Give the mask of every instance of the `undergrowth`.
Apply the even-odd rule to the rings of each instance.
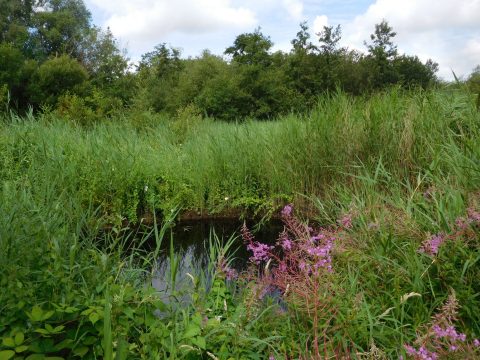
[[[480,116],[470,95],[460,92],[406,92],[394,90],[363,99],[338,94],[320,100],[317,108],[307,117],[292,115],[274,121],[227,124],[199,118],[179,124],[182,119],[150,119],[141,126],[124,118],[90,128],[78,127],[50,114],[20,118],[10,114],[0,126],[0,359],[328,359],[332,358],[373,359],[470,359],[479,358],[480,196]],[[252,258],[247,270],[232,269],[235,239],[222,240],[212,236],[207,246],[209,265],[187,274],[178,274],[180,257],[174,251],[169,229],[180,210],[219,213],[235,210],[283,218],[285,227],[276,244],[265,244],[245,227],[241,233]],[[157,269],[157,258],[170,240],[168,293],[162,295],[150,285]],[[181,275],[189,279],[188,287],[176,280]],[[143,246],[153,237],[153,249]],[[149,217],[150,227],[140,226]]]

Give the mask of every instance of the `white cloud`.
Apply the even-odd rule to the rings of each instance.
[[[313,23],[313,29],[315,34],[319,33],[323,31],[324,26],[329,26],[329,24],[328,17],[325,15],[319,15],[321,16],[316,16]]]
[[[299,0],[283,0],[283,5],[286,10],[291,18],[296,21],[302,20],[303,16],[303,2]]]
[[[95,6],[103,11],[107,19],[104,25],[109,27],[116,36],[129,43],[130,47],[136,48],[154,45],[170,34],[175,33],[200,34],[220,30],[226,28],[243,29],[250,28],[257,23],[257,18],[252,10],[242,7],[232,5],[230,0],[138,0],[134,1],[128,0],[88,0]]]
[[[350,47],[364,50],[363,41],[369,39],[369,35],[374,31],[374,25],[386,19],[398,34],[393,41],[398,44],[399,50],[408,54],[416,54],[424,61],[430,57],[440,64],[440,76],[451,79],[451,69],[460,74],[468,74],[480,59],[480,48],[479,43],[475,38],[480,36],[480,0],[474,0],[380,0],[376,0],[364,13],[355,17],[353,21],[344,25],[344,42]]]

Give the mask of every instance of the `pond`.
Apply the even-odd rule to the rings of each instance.
[[[200,270],[208,268],[209,258],[209,239],[214,232],[218,238],[225,241],[232,236],[236,236],[233,247],[234,255],[232,267],[239,271],[245,270],[250,255],[240,235],[240,230],[243,222],[236,220],[223,220],[196,220],[179,222],[172,230],[174,253],[178,260],[178,265],[175,285],[175,289],[184,289],[192,286],[192,280],[188,274],[198,274]],[[153,287],[166,296],[171,295],[170,266],[169,248],[170,244],[170,234],[168,231],[162,244],[163,249],[157,263],[157,267],[152,282]],[[253,222],[247,222],[248,229],[259,228],[254,233],[255,239],[263,243],[274,244],[283,228],[283,224],[278,220],[273,220],[267,223],[255,226]]]

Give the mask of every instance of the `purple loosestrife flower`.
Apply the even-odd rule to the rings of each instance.
[[[440,234],[433,235],[422,243],[421,247],[419,248],[419,252],[422,252],[427,254],[431,256],[434,256],[438,254],[439,248],[445,241],[447,237],[443,234],[439,233]]]
[[[238,274],[236,270],[229,267],[227,267],[224,269],[225,275],[227,280],[234,280],[238,278]]]
[[[348,213],[344,215],[343,216],[339,221],[340,225],[344,228],[346,229],[350,229],[352,228],[352,224],[353,216],[351,213]]]
[[[404,345],[404,347],[408,355],[412,355],[412,356],[416,355],[417,352],[416,349],[409,345]]]
[[[247,227],[245,223],[244,223],[241,230],[241,234],[244,241],[247,245],[247,250],[252,251],[254,255],[249,260],[253,262],[258,265],[263,261],[268,261],[270,258],[270,252],[274,247],[259,242],[254,240],[254,236],[250,232]]]
[[[455,220],[455,224],[458,229],[462,231],[467,229],[469,227],[469,223],[468,220],[463,217],[459,217]]]
[[[223,259],[222,259],[219,264],[219,268],[222,273],[225,274],[226,279],[229,280],[234,280],[238,278],[238,272],[234,269],[228,266],[225,260]]]
[[[253,242],[254,241],[254,237],[248,229],[246,225],[246,223],[244,223],[241,229],[241,234],[242,238],[244,241],[244,243],[249,244]]]
[[[290,217],[292,213],[293,209],[293,208],[292,204],[287,204],[283,209],[281,213],[282,217],[287,218],[285,217]]]
[[[458,333],[455,328],[454,326],[449,326],[445,329],[441,328],[438,324],[434,324],[432,328],[436,337],[439,338],[444,338],[453,342],[460,341],[464,342],[466,339],[466,335],[462,333]]]
[[[285,229],[280,235],[277,244],[278,244],[282,247],[284,251],[291,251],[292,249],[293,244],[292,240],[290,240],[288,236],[288,233]]]
[[[468,208],[467,210],[468,218],[469,222],[476,223],[480,223],[480,212],[479,212],[472,208]]]
[[[409,345],[404,345],[404,347],[408,355],[412,356],[416,359],[434,360],[438,360],[438,356],[435,352],[431,352],[428,350],[423,346],[422,346],[417,350],[413,347]]]
[[[480,340],[478,339],[474,339],[473,341],[473,345],[476,347],[480,347]]]
[[[292,241],[287,238],[287,239],[284,240],[281,245],[284,250],[289,251],[292,249]]]
[[[273,247],[274,246],[269,246],[256,241],[253,242],[247,245],[247,249],[253,252],[253,256],[251,257],[250,258],[250,262],[251,261],[258,265],[260,262],[264,261],[268,261],[270,258],[270,252]]]

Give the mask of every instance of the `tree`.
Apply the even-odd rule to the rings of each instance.
[[[308,54],[314,52],[319,49],[309,41],[310,37],[309,29],[306,21],[305,21],[300,24],[300,30],[296,33],[296,38],[291,41],[293,48],[293,53],[298,54]]]
[[[138,91],[135,101],[138,107],[149,108],[158,111],[166,110],[168,104],[175,102],[171,99],[174,95],[173,89],[177,86],[179,75],[183,67],[184,63],[180,58],[180,50],[168,46],[164,43],[156,46],[154,50],[143,55],[141,60],[137,68],[137,75],[139,80],[137,89]]]
[[[338,44],[341,38],[341,26],[337,25],[336,27],[330,26],[324,26],[322,31],[316,34],[319,38],[319,42],[322,44],[320,47],[322,53],[328,55],[333,55],[337,54],[340,50],[338,48]]]
[[[297,33],[295,38],[291,41],[293,48],[286,60],[285,70],[290,87],[299,94],[304,101],[303,102],[309,102],[314,100],[314,96],[318,90],[318,78],[317,80],[318,63],[317,54],[318,48],[310,42],[310,35],[308,26],[306,22],[302,22],[300,25],[300,29]]]
[[[397,46],[391,40],[398,34],[393,31],[392,27],[389,26],[387,21],[383,20],[380,24],[376,24],[374,33],[369,36],[372,42],[371,44],[364,42],[367,47],[369,54],[378,59],[394,60],[392,59],[397,56]]]
[[[9,90],[17,86],[19,82],[19,75],[22,64],[24,60],[23,56],[20,50],[14,47],[13,45],[5,43],[0,43],[0,86],[6,85]]]
[[[54,106],[60,96],[68,92],[75,94],[83,92],[82,86],[88,78],[88,74],[84,67],[76,60],[67,55],[63,55],[48,60],[43,63],[34,74],[30,90],[31,98],[33,104],[38,105],[45,104]]]
[[[387,85],[396,83],[399,79],[397,74],[393,66],[393,61],[397,55],[397,46],[393,43],[392,38],[396,36],[396,31],[395,33],[384,19],[380,24],[376,24],[374,33],[370,35],[371,43],[364,42],[364,43],[368,50],[369,56],[366,60],[372,71],[370,80],[372,88],[381,88]]]
[[[33,15],[32,44],[34,51],[34,56],[38,59],[45,59],[51,56],[66,54],[79,60],[81,59],[80,48],[81,41],[87,34],[91,27],[91,15],[82,0],[47,0],[41,10],[35,11]]]
[[[321,79],[321,86],[323,90],[334,91],[340,80],[338,75],[339,65],[342,60],[342,53],[345,49],[339,49],[338,44],[341,39],[341,26],[337,25],[336,27],[330,26],[324,26],[322,31],[318,33],[320,45],[320,55],[321,73],[319,74]]]
[[[397,57],[393,62],[393,64],[395,71],[398,75],[399,81],[404,87],[409,88],[419,86],[425,89],[437,80],[435,74],[438,70],[438,64],[433,62],[432,60],[428,60],[424,65],[417,56],[402,55]]]
[[[235,40],[233,46],[229,47],[225,50],[225,55],[231,55],[234,61],[243,65],[253,65],[268,66],[271,62],[269,52],[273,44],[269,37],[262,34],[260,28],[258,28],[252,33],[247,33],[239,35]]]
[[[103,87],[111,85],[117,80],[124,76],[128,66],[128,60],[119,48],[119,47],[109,28],[105,31],[93,26],[88,32],[80,45],[79,50],[80,61],[87,70],[92,78],[92,82],[96,85]]]
[[[32,17],[34,7],[38,5],[40,1],[34,0],[0,0],[0,42],[8,43],[20,49],[23,49],[27,42],[29,35],[29,28],[31,28],[31,15]]]

